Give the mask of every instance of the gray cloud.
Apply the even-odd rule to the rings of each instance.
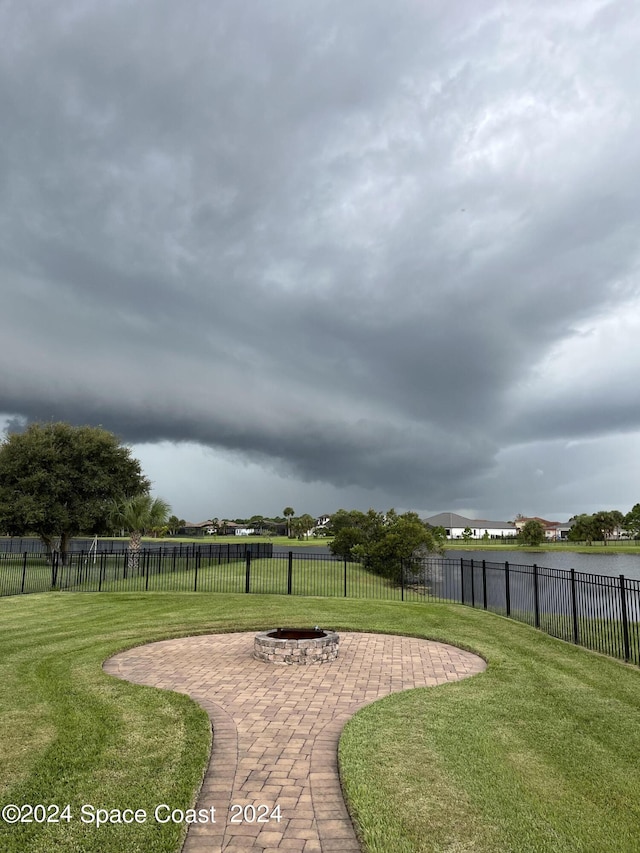
[[[638,267],[639,115],[636,89],[640,12],[616,2],[478,4],[321,2],[304,8],[292,1],[247,7],[230,2],[46,3],[24,0],[3,4],[0,21],[8,45],[0,60],[0,102],[6,131],[0,140],[0,337],[0,411],[13,416],[101,423],[135,444],[192,443],[251,460],[267,473],[275,467],[296,482],[387,496],[391,504],[509,512],[518,495],[506,494],[502,458],[529,446],[534,471],[556,441],[639,434],[640,409],[624,377],[637,375],[640,354],[631,329],[615,326],[640,308]],[[572,492],[548,476],[537,500],[562,495],[566,510],[583,500],[583,471],[565,472],[581,486]],[[602,342],[607,329],[629,343],[623,352]],[[621,502],[635,502],[632,482],[621,484]],[[581,370],[586,361],[607,369]]]

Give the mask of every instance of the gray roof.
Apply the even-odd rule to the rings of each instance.
[[[507,521],[492,521],[477,519],[471,519],[460,515],[456,513],[445,512],[423,519],[424,522],[434,527],[441,526],[445,528],[463,528],[468,527],[472,529],[513,529],[515,532],[515,523]]]

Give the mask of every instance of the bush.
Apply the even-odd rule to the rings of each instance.
[[[396,582],[400,581],[403,569],[414,572],[421,566],[426,554],[435,552],[443,553],[442,537],[423,523],[416,513],[410,512],[399,515],[392,509],[383,514],[370,509],[367,514],[357,511],[348,512],[341,510],[333,516],[332,522],[336,531],[334,540],[329,547],[332,552],[346,559],[360,561],[370,571]]]

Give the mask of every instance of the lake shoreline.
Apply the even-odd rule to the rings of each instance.
[[[512,566],[522,565],[526,566],[537,565],[541,567],[568,571],[572,569],[580,573],[613,576],[623,575],[627,578],[640,581],[640,548],[630,553],[620,548],[602,550],[588,549],[577,550],[564,547],[551,550],[542,548],[530,549],[509,547],[497,548],[445,548],[445,557],[449,559],[460,559],[503,564],[508,561]]]
[[[549,542],[539,546],[531,546],[520,543],[507,543],[492,542],[486,543],[479,541],[465,543],[461,540],[448,540],[444,550],[487,551],[510,551],[529,552],[534,554],[552,552],[563,553],[602,554],[629,554],[640,556],[640,540],[635,544],[626,541],[622,544],[617,544],[618,541],[611,541],[605,546],[601,543],[590,545],[569,542],[563,543]]]

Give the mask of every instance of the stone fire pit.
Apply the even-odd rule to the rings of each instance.
[[[254,658],[271,663],[290,665],[294,664],[303,665],[315,663],[326,663],[334,660],[338,657],[339,635],[332,631],[326,631],[318,629],[295,629],[279,628],[273,631],[257,633],[254,642]]]

